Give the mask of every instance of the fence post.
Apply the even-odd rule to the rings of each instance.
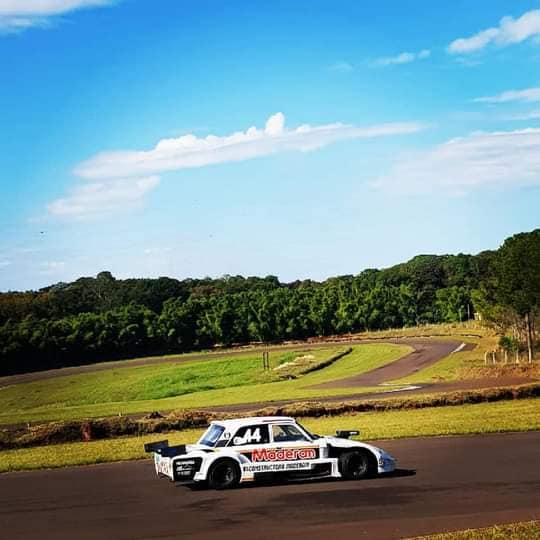
[[[488,363],[488,351],[485,351],[484,356],[484,364],[487,365]]]
[[[267,351],[263,351],[262,359],[263,361],[263,370],[268,370],[270,369],[269,356],[269,352]]]
[[[494,364],[498,363],[496,361],[496,352],[494,351],[492,351],[492,363]]]

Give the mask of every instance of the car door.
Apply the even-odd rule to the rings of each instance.
[[[271,425],[270,432],[270,440],[273,453],[267,453],[267,457],[277,462],[285,464],[284,470],[289,471],[311,469],[313,461],[321,457],[320,453],[321,449],[318,441],[313,441],[306,433],[293,423],[276,423]]]
[[[262,456],[261,452],[269,446],[270,441],[269,428],[268,424],[255,424],[240,427],[229,441],[226,447],[234,449],[237,452],[245,456],[250,462],[242,466],[245,472],[252,473],[267,472],[263,466],[265,461],[256,458]],[[255,454],[255,462],[252,456]]]

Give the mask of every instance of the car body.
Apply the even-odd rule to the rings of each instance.
[[[393,472],[396,460],[382,449],[364,442],[348,439],[352,435],[358,435],[358,431],[340,431],[334,436],[321,436],[312,434],[291,417],[269,416],[213,421],[197,443],[192,445],[169,446],[167,440],[146,444],[145,451],[154,453],[154,464],[157,475],[174,481],[200,483],[216,489],[232,488],[242,482],[248,482],[270,477],[299,478],[334,478],[357,479]]]

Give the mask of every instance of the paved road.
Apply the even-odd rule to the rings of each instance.
[[[363,399],[390,398],[399,393],[415,394],[478,389],[521,384],[533,381],[527,377],[515,376],[452,381],[447,383],[432,383],[392,389],[384,383],[410,375],[429,366],[446,357],[454,351],[472,349],[475,345],[452,340],[440,340],[428,338],[402,338],[379,340],[356,340],[338,343],[334,342],[313,344],[308,343],[280,346],[279,350],[290,349],[297,350],[329,347],[334,348],[340,345],[360,345],[370,343],[391,343],[410,346],[414,351],[391,363],[366,373],[313,386],[310,388],[346,388],[350,391],[346,394],[309,399],[312,401],[327,402],[339,402]],[[260,350],[251,349],[218,353],[171,357],[143,358],[131,361],[103,363],[24,374],[0,378],[0,387],[20,383],[59,377],[72,374],[145,365],[167,363],[181,363],[194,360],[209,361],[225,357],[259,354]],[[292,403],[309,401],[304,398],[292,400],[278,400],[265,402],[209,407],[203,407],[205,411],[224,412],[246,412],[259,410],[265,407],[283,406]],[[381,385],[381,392],[359,393],[351,393],[350,388]],[[136,419],[148,413],[129,415]]]
[[[205,411],[222,412],[247,412],[259,410],[265,407],[279,407],[297,402],[313,401],[331,403],[365,399],[378,399],[394,397],[398,394],[415,394],[456,391],[461,390],[475,390],[503,386],[517,385],[533,381],[529,378],[521,376],[511,376],[452,381],[443,383],[432,383],[416,385],[403,385],[393,388],[388,382],[413,374],[432,365],[457,350],[471,350],[475,346],[470,344],[463,344],[458,341],[441,341],[421,339],[408,339],[404,340],[389,340],[387,342],[405,344],[413,348],[413,352],[391,363],[371,371],[350,377],[312,386],[309,388],[346,388],[350,391],[346,394],[306,399],[275,400],[270,402],[246,403],[225,406],[203,407]],[[351,393],[350,388],[376,387],[378,384],[381,388],[380,392],[375,391],[358,393]]]
[[[337,348],[370,343],[393,342],[403,344],[408,344],[408,338],[389,340],[369,340],[363,339],[347,341],[343,340],[320,342],[300,342],[291,344],[263,347],[259,346],[253,347],[242,347],[220,351],[151,357],[104,362],[67,367],[0,377],[0,388],[16,384],[85,373],[124,368],[163,364],[179,364],[194,361],[208,361],[234,357],[256,356],[261,355],[263,351],[302,350],[308,350],[324,348]]]
[[[365,373],[313,386],[310,388],[344,388],[374,386],[404,377],[408,376],[422,369],[426,368],[462,347],[461,350],[469,348],[459,341],[413,340],[407,340],[405,343],[414,349],[411,353],[395,361]],[[391,343],[397,343],[393,339]]]
[[[4,538],[29,540],[36,539],[117,539],[121,540],[193,538],[216,539],[310,539],[314,538],[388,540],[428,533],[540,518],[540,469],[539,464],[540,432],[469,437],[423,438],[379,443],[399,458],[400,472],[396,476],[356,482],[322,481],[284,485],[246,487],[224,492],[193,490],[186,486],[178,486],[156,478],[149,461],[0,475],[0,529]]]

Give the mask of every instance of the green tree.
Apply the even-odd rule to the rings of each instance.
[[[533,325],[533,317],[535,312],[540,306],[540,228],[528,233],[522,233],[508,238],[498,252],[494,267],[494,275],[496,280],[495,297],[499,304],[509,307],[515,311],[518,316],[524,319],[526,330],[526,337],[529,360],[531,362],[534,354]]]

